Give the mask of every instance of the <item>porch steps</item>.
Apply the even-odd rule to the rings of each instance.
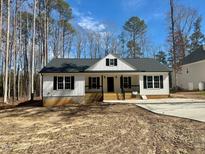
[[[123,100],[123,94],[121,93],[104,93],[104,100]],[[125,94],[125,99],[141,99],[141,96],[139,95],[131,95],[133,94],[128,92],[126,93]]]
[[[85,96],[85,103],[87,104],[91,104],[96,103],[102,101],[102,93],[86,93]]]
[[[104,100],[122,100],[123,99],[123,95],[120,93],[104,93]]]

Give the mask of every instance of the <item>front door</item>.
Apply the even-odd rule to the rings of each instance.
[[[112,77],[107,77],[107,91],[110,92],[114,92],[114,78]]]

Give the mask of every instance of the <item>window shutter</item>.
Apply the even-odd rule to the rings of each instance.
[[[128,87],[131,88],[131,77],[128,77]]]
[[[120,87],[122,90],[123,86],[123,77],[121,75],[120,80]]]
[[[53,81],[53,90],[57,90],[57,78],[58,77],[54,76]]]
[[[163,75],[160,75],[160,88],[163,89]]]
[[[74,81],[74,76],[71,76],[71,87],[72,91],[74,89],[75,79]]]
[[[97,77],[97,89],[101,88],[100,87],[100,79],[101,78]]]
[[[147,76],[143,76],[144,89],[147,89]]]
[[[91,77],[89,77],[89,89],[91,89]]]
[[[106,62],[106,66],[109,66],[109,59],[107,57]]]
[[[117,66],[117,59],[114,59],[114,66]]]

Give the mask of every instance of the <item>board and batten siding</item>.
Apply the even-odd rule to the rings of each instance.
[[[80,96],[84,96],[85,94],[85,77],[81,75],[76,75],[74,76],[75,80],[74,85],[74,90],[67,89],[57,90],[53,90],[53,80],[54,76],[71,76],[70,74],[66,75],[58,75],[53,74],[51,75],[43,75],[43,97],[50,97],[55,96],[53,97],[57,96],[68,97]]]
[[[143,95],[169,95],[169,76],[168,72],[164,73],[150,73],[146,72],[148,73],[141,73],[139,76],[140,90],[140,94]],[[162,89],[158,88],[154,89],[156,88],[148,88],[144,89],[144,85],[143,76],[161,76],[159,75],[163,75],[163,87]]]
[[[108,55],[95,64],[86,70],[89,71],[105,71],[103,70],[110,71],[131,71],[136,70],[133,67],[128,64],[123,60],[118,58],[111,54]],[[106,61],[107,57],[109,59],[113,59],[117,58],[117,66],[106,66]]]
[[[204,82],[205,82],[205,60],[203,60],[201,61],[189,64],[184,65],[181,67],[181,71],[177,73],[177,86],[178,86],[184,89],[189,90],[198,90],[198,86],[201,81]],[[189,87],[189,83],[190,85],[192,87]]]

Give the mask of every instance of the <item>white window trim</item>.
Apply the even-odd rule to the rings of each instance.
[[[63,91],[63,90],[66,90],[66,91],[71,91],[72,89],[71,89],[71,76],[56,76],[57,77],[57,86],[55,91]],[[65,89],[65,77],[70,77],[70,89]],[[63,77],[63,89],[60,89],[58,88],[58,79],[59,77]],[[53,81],[53,82],[55,82]],[[74,81],[74,82],[76,82]],[[75,84],[75,83],[74,83]]]
[[[162,89],[160,87],[161,83],[160,78],[161,75],[148,75],[146,78],[146,83],[147,81],[146,85],[147,83],[146,87],[147,85],[147,89],[157,90]],[[154,77],[157,77],[155,76],[159,77],[159,88],[155,88],[154,82],[155,84],[154,80]],[[152,84],[153,88],[149,88],[148,85],[148,77],[152,77]]]
[[[115,59],[117,59],[118,62],[118,59],[117,58],[108,58],[109,60],[109,67],[116,67],[115,64]],[[111,64],[111,59],[113,62],[113,64]]]
[[[100,77],[96,76],[97,77],[90,77],[91,79],[91,90],[99,90],[101,88],[99,87],[98,89],[97,82],[97,78],[99,78],[100,81]],[[93,78],[95,78],[96,80],[96,88],[93,87]],[[100,84],[100,83],[99,82],[99,84]]]
[[[131,89],[133,87],[129,88],[129,79],[128,78],[131,76],[124,76],[123,79],[123,88],[127,89]],[[125,78],[127,78],[127,82],[128,87],[126,88],[125,88],[124,84],[125,86],[124,82],[125,84]],[[131,85],[130,86],[132,86],[132,83],[130,83]]]
[[[64,77],[64,89],[67,90],[71,90],[72,83],[71,83],[71,76],[65,76]],[[68,83],[70,88],[66,89],[66,81],[65,78],[68,77],[70,80],[69,82],[67,82]]]

